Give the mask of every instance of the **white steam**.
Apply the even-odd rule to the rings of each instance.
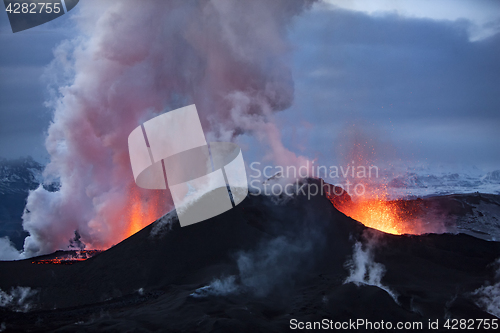
[[[28,301],[28,299],[35,295],[37,292],[29,287],[15,287],[17,288],[12,288],[10,292],[5,292],[0,289],[0,307],[8,308],[15,311],[22,312],[28,312],[32,305]]]
[[[169,232],[172,228],[173,223],[178,221],[178,218],[175,210],[171,211],[165,215],[154,224],[152,229],[150,233],[150,237],[154,238],[157,237],[162,237]]]
[[[385,268],[382,264],[374,262],[374,257],[372,252],[372,248],[374,245],[374,241],[370,240],[363,250],[362,242],[356,242],[353,249],[352,259],[347,262],[346,265],[350,270],[350,274],[346,279],[344,283],[353,283],[357,285],[369,285],[378,287],[386,291],[397,303],[397,295],[391,290],[387,286],[383,285],[381,281],[385,273]]]
[[[224,296],[236,293],[240,291],[240,287],[236,282],[236,276],[229,276],[220,279],[216,279],[212,281],[209,285],[196,289],[190,296],[197,298],[212,296]]]
[[[16,260],[23,259],[23,257],[22,253],[15,248],[14,244],[10,241],[9,237],[5,236],[7,237],[4,237],[0,238],[0,260]]]
[[[278,287],[286,287],[293,283],[293,277],[298,271],[300,266],[303,262],[306,254],[311,253],[313,240],[308,241],[304,240],[298,240],[292,241],[283,236],[281,236],[261,244],[255,250],[246,252],[240,252],[237,257],[238,275],[225,277],[213,280],[209,285],[196,290],[191,296],[196,297],[204,297],[212,295],[218,296],[232,294],[242,292],[248,292],[258,297],[264,297],[274,290]]]
[[[48,74],[54,94],[48,104],[55,112],[45,142],[51,161],[44,172],[45,180],[59,179],[61,186],[59,192],[49,192],[40,187],[29,194],[23,226],[31,235],[25,239],[24,254],[28,257],[66,248],[76,229],[88,248],[107,248],[165,214],[173,206],[168,191],[150,191],[137,188],[134,182],[130,165],[127,142],[128,134],[141,123],[163,112],[195,103],[208,141],[233,141],[242,133],[254,135],[269,157],[283,165],[301,165],[307,160],[287,150],[282,143],[279,129],[272,121],[274,112],[288,108],[293,101],[294,89],[290,66],[290,46],[287,40],[287,29],[293,17],[301,13],[313,0],[193,1],[180,0],[156,1],[109,0],[87,0],[79,4],[75,18],[77,37],[60,45],[55,51],[55,59],[49,68]]]
[[[291,241],[284,236],[280,236],[255,250],[257,251],[240,253],[237,261],[241,282],[245,287],[253,292],[257,296],[262,297],[268,294],[278,284],[283,284],[291,281],[292,274],[296,272],[301,262],[302,255],[310,251],[312,246],[308,241]]]

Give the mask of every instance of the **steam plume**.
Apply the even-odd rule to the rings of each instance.
[[[273,112],[285,109],[291,105],[294,91],[291,72],[288,66],[290,49],[286,39],[286,30],[292,19],[309,5],[312,0],[196,1],[177,0],[167,1],[81,1],[76,21],[80,36],[59,46],[55,51],[56,58],[49,69],[60,71],[56,81],[57,95],[49,103],[54,109],[54,118],[49,128],[46,144],[51,160],[45,171],[46,180],[59,178],[62,185],[59,192],[48,192],[41,187],[29,194],[23,226],[31,235],[25,240],[24,256],[33,256],[66,247],[76,229],[89,248],[106,248],[118,242],[164,214],[171,207],[169,194],[138,189],[133,182],[127,147],[127,138],[130,131],[144,121],[162,112],[195,103],[209,140],[230,140],[245,132],[255,134],[260,141],[267,144],[277,159],[292,163],[304,161],[283,147],[277,127],[270,122]]]
[[[21,258],[21,253],[15,247],[10,240],[9,237],[4,237],[0,238],[0,259],[5,260],[16,260]]]
[[[279,289],[283,290],[290,287],[293,283],[292,277],[298,273],[299,269],[314,250],[314,241],[321,237],[319,233],[311,233],[300,239],[291,239],[281,236],[261,244],[255,250],[248,252],[241,252],[237,254],[238,277],[233,275],[215,279],[207,286],[198,289],[190,296],[197,297],[205,297],[213,295],[217,296],[241,292],[249,292],[258,297],[264,297],[273,291]]]
[[[6,292],[0,289],[0,307],[9,308],[15,311],[21,312],[25,312],[29,311],[32,305],[28,300],[34,296],[38,292],[35,290],[33,290],[29,287],[19,287],[11,288],[11,292]]]
[[[353,283],[357,285],[369,285],[378,287],[385,291],[398,303],[397,296],[392,290],[390,290],[387,286],[383,285],[381,281],[385,273],[385,266],[374,261],[373,249],[377,244],[376,236],[364,232],[363,236],[366,240],[366,245],[364,250],[363,248],[363,244],[359,241],[354,244],[352,259],[345,264],[350,270],[350,274],[347,278],[344,283]]]

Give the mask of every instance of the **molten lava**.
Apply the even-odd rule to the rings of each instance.
[[[54,258],[52,259],[44,259],[33,261],[31,262],[34,264],[58,264],[69,265],[73,264],[77,262],[87,260],[82,258],[75,259],[77,258],[69,259]]]
[[[33,264],[58,264],[69,265],[73,264],[77,262],[84,261],[103,251],[97,250],[79,250],[77,251],[69,251],[63,252],[59,251],[57,256],[53,258],[38,259],[31,262]]]
[[[165,214],[167,206],[166,202],[165,194],[159,191],[151,190],[144,191],[134,185],[129,190],[129,207],[125,222],[126,223],[124,231],[123,239],[127,238],[139,231]]]
[[[346,215],[362,223],[366,226],[372,228],[391,234],[421,234],[430,232],[423,223],[421,217],[423,214],[423,200],[417,200],[410,201],[402,200],[395,200],[391,201],[378,198],[370,199],[362,198],[355,202],[348,200],[336,200],[329,195],[329,198],[337,209]]]
[[[390,152],[388,146],[377,143],[377,137],[363,132],[363,126],[358,126],[354,124],[346,129],[344,136],[348,143],[342,147],[342,158],[348,162],[351,171],[344,174],[346,185],[350,183],[353,199],[342,187],[329,186],[326,190],[328,198],[339,211],[371,228],[392,234],[419,234],[443,231],[439,223],[429,223],[429,210],[424,201],[420,199],[414,200],[389,200],[387,185],[387,179],[379,178],[378,167],[375,175],[363,173],[358,173],[360,166],[364,166],[365,170],[375,166],[380,160],[377,147],[381,147]],[[352,191],[356,186],[363,191]]]

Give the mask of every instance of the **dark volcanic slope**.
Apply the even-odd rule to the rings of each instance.
[[[181,228],[172,213],[112,248],[86,261],[70,265],[35,265],[29,260],[17,262],[0,262],[0,287],[4,292],[18,286],[29,287],[38,292],[29,299],[33,307],[29,313],[14,312],[0,307],[0,326],[3,322],[7,330],[112,331],[132,331],[136,329],[147,331],[282,331],[287,329],[291,318],[306,321],[323,319],[344,320],[363,318],[375,321],[422,321],[426,325],[428,319],[459,318],[494,318],[475,305],[476,297],[470,293],[488,282],[494,282],[495,266],[491,264],[500,256],[500,244],[462,235],[393,236],[368,229],[337,211],[327,198],[318,196],[309,200],[301,196],[278,202],[276,198],[249,196],[243,203],[226,213],[204,222]],[[351,270],[346,265],[355,250],[352,270],[367,268],[369,272],[360,278],[365,284],[344,283]],[[365,283],[378,284],[396,295],[397,303],[385,290]]]

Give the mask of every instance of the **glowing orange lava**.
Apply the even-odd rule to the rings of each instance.
[[[352,169],[344,175],[346,183],[352,184],[351,189],[358,184],[363,191],[352,193],[352,197],[340,187],[332,187],[326,190],[330,192],[327,196],[337,209],[346,215],[362,223],[366,226],[391,234],[421,234],[435,231],[436,227],[425,222],[424,216],[426,211],[423,200],[389,200],[386,179],[379,178],[378,167],[376,177],[366,177],[366,174],[354,172],[360,169],[354,170],[355,166],[363,166],[367,169],[378,164],[379,158],[377,147],[382,147],[386,150],[390,151],[387,146],[377,143],[377,136],[364,134],[362,126],[358,126],[354,124],[345,131],[345,140],[349,143],[342,146],[342,157]]]
[[[165,214],[167,206],[164,202],[165,202],[164,194],[159,191],[149,190],[143,190],[133,185],[129,191],[129,204],[128,215],[125,222],[126,222],[124,234],[124,239],[136,233],[159,218]]]
[[[341,201],[330,199],[337,209],[346,215],[362,223],[366,226],[372,228],[391,234],[420,234],[428,232],[424,226],[419,216],[422,214],[423,202],[418,200],[409,201],[403,200],[395,200],[391,201],[377,198],[372,199],[360,198],[355,202],[348,200]]]
[[[101,252],[103,252],[99,250],[80,250],[76,251],[70,251],[65,253],[59,254],[61,255],[54,258],[40,259],[35,260],[30,263],[35,264],[55,264],[70,265],[79,262],[84,261]]]
[[[78,262],[86,260],[86,259],[81,258],[67,259],[53,258],[55,259],[44,259],[33,261],[31,262],[34,264],[57,264],[70,265],[75,263]]]
[[[404,222],[399,220],[397,215],[395,214],[391,203],[383,200],[373,200],[369,201],[362,201],[348,206],[336,207],[345,214],[362,223],[369,227],[375,228],[384,232],[394,234],[400,234],[405,233],[406,226]]]

